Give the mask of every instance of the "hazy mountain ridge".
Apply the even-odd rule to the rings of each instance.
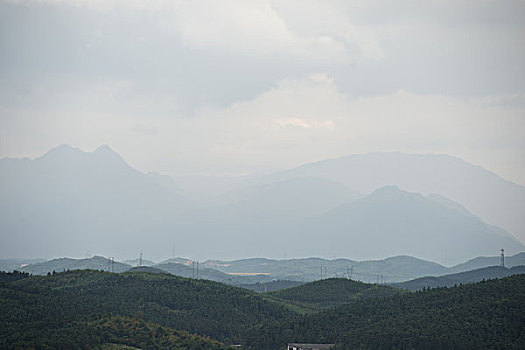
[[[409,281],[416,278],[432,276],[437,277],[477,270],[498,265],[500,257],[479,257],[449,268],[432,262],[408,256],[398,256],[376,261],[356,261],[345,259],[336,259],[332,260],[316,258],[281,260],[264,259],[260,258],[225,261],[210,260],[200,263],[197,272],[197,265],[187,264],[192,260],[181,258],[173,258],[151,266],[134,267],[130,264],[115,261],[112,267],[111,260],[100,256],[84,259],[61,258],[32,264],[23,267],[17,266],[0,269],[7,271],[19,270],[38,275],[69,270],[97,270],[121,272],[132,271],[161,271],[183,277],[205,279],[239,286],[251,284],[248,289],[264,290],[264,284],[271,285],[288,280],[294,283],[301,283],[310,282],[321,278],[321,269],[324,278],[350,277],[354,280],[376,283],[390,283],[400,281]],[[505,257],[505,263],[508,268],[525,265],[525,252]],[[244,273],[254,274],[250,276],[234,275],[230,273]],[[479,266],[471,269],[466,269],[472,265]]]
[[[98,270],[120,272],[125,272],[132,268],[132,266],[116,261],[113,262],[109,259],[99,256],[95,256],[91,258],[81,259],[61,258],[48,261],[29,265],[22,268],[19,270],[37,275],[44,275],[50,272],[56,271],[57,272],[61,272],[69,270]]]
[[[269,176],[273,181],[302,176],[308,176],[325,178],[340,182],[361,193],[369,193],[381,187],[394,184],[406,190],[424,194],[437,193],[461,204],[471,212],[479,216],[489,224],[500,226],[513,234],[521,240],[525,242],[525,217],[520,214],[525,206],[525,187],[504,179],[480,166],[470,164],[459,158],[441,154],[368,153],[370,154],[353,155],[306,164],[294,169],[283,171]]]
[[[515,266],[511,268],[502,268],[499,266],[492,266],[479,269],[467,271],[459,273],[440,276],[421,277],[413,280],[404,282],[391,284],[391,286],[413,291],[425,288],[450,287],[461,284],[472,283],[476,283],[485,280],[507,277],[519,274],[525,274],[525,266]]]
[[[501,256],[484,256],[471,259],[463,263],[457,265],[450,268],[451,272],[461,272],[473,270],[485,267],[494,266],[499,266],[501,262]],[[506,267],[513,267],[518,266],[525,265],[525,252],[522,252],[512,256],[508,255],[504,257],[504,263]]]
[[[361,259],[366,256],[389,256],[401,253],[451,265],[479,254],[487,254],[495,250],[495,247],[505,247],[511,255],[523,250],[523,245],[512,236],[490,226],[470,215],[465,215],[458,211],[442,205],[419,194],[404,191],[395,186],[386,186],[375,191],[370,195],[335,209],[326,214],[310,220],[303,226],[294,231],[301,232],[301,238],[316,244],[319,248],[328,250],[339,256],[354,256]],[[320,237],[317,232],[324,232]]]
[[[501,229],[483,223],[460,204],[439,195],[425,197],[393,187],[384,187],[363,198],[356,199],[355,186],[368,190],[363,184],[363,170],[348,173],[357,158],[376,166],[378,156],[386,169],[395,165],[415,168],[414,159],[421,163],[416,174],[443,173],[442,167],[451,163],[479,171],[485,171],[452,157],[429,155],[377,154],[348,157],[305,165],[291,171],[258,177],[242,177],[237,190],[205,205],[186,197],[187,192],[169,177],[156,174],[144,174],[132,168],[108,146],[102,146],[92,153],[88,153],[63,144],[37,159],[0,160],[0,210],[0,230],[5,233],[4,250],[0,254],[44,256],[83,255],[87,251],[101,251],[105,255],[130,256],[136,254],[137,246],[151,256],[173,247],[182,255],[227,256],[274,256],[288,250],[292,256],[338,256],[355,258],[359,260],[405,254],[451,264],[504,247],[512,254],[524,248]],[[422,246],[437,240],[445,232],[455,239],[450,250],[443,239],[430,249]],[[371,186],[386,176],[382,171],[376,171],[364,182]],[[355,213],[368,211],[370,215],[367,223]],[[464,252],[456,249],[461,243],[467,248]],[[447,180],[455,180],[456,168]],[[423,219],[418,221],[418,215],[427,219],[426,226]],[[24,246],[24,242],[32,242],[30,247]],[[399,243],[409,238],[405,246]]]
[[[29,254],[38,255],[43,247],[53,247],[52,255],[65,255],[99,249],[101,245],[109,245],[114,249],[116,244],[131,240],[131,233],[140,236],[142,232],[164,222],[186,206],[186,200],[182,197],[169,192],[147,175],[132,168],[115,152],[107,146],[102,146],[90,154],[67,145],[63,145],[53,149],[41,157],[33,160],[11,160],[6,163],[0,160],[0,230],[6,233],[4,246],[21,247],[24,242],[32,242],[31,247],[24,248]]]

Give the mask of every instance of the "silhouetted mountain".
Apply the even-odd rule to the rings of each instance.
[[[432,173],[442,174],[440,166],[450,165],[452,180],[462,168],[468,174],[481,172],[499,184],[497,176],[454,158],[442,156],[368,155],[362,159],[372,159],[369,168],[377,162],[383,164],[365,181],[364,173],[353,168],[355,157],[307,165],[294,170],[247,181],[239,180],[246,186],[205,205],[182,196],[177,183],[167,176],[142,173],[132,168],[116,153],[107,146],[101,146],[91,154],[63,144],[37,159],[0,159],[0,230],[3,234],[0,256],[81,256],[92,250],[107,256],[137,256],[138,251],[147,252],[149,257],[163,256],[175,250],[180,254],[204,257],[281,256],[286,250],[293,256],[338,256],[361,260],[406,254],[449,264],[453,264],[481,254],[490,254],[503,246],[510,255],[524,248],[503,230],[486,224],[458,203],[439,195],[426,197],[401,191],[395,187],[381,189],[364,198],[355,200],[356,194],[348,188],[353,184],[372,183],[384,178],[375,173],[398,160],[419,175],[438,181]],[[298,279],[302,272],[288,271],[276,278]],[[329,177],[335,170],[339,171],[335,180]],[[414,183],[420,185],[430,182],[416,179]],[[356,171],[348,175],[348,167]]]
[[[470,164],[458,158],[446,155],[426,154],[380,153],[360,154],[306,164],[297,168],[281,172],[267,177],[263,181],[267,182],[298,177],[319,177],[333,180],[341,183],[361,193],[369,193],[383,186],[394,184],[404,189],[424,194],[438,193],[462,204],[471,212],[479,216],[486,222],[504,228],[525,243],[525,217],[522,213],[525,206],[525,187],[504,179],[493,173],[481,167]]]
[[[307,223],[304,227],[294,230],[301,233],[300,239],[340,255],[360,257],[373,256],[387,256],[402,253],[448,264],[456,264],[473,256],[493,252],[500,247],[504,247],[511,255],[524,250],[524,246],[516,239],[501,229],[487,225],[475,217],[463,213],[417,194],[404,191],[395,186],[388,186],[377,190],[368,196],[343,206]]]
[[[413,280],[400,283],[391,284],[392,286],[413,291],[425,288],[446,287],[450,287],[461,284],[479,282],[483,280],[506,277],[518,274],[525,274],[525,266],[517,266],[510,268],[505,268],[503,269],[499,266],[492,266],[479,269],[436,277],[424,277]]]
[[[126,255],[135,255],[138,244],[147,248],[149,240],[145,236],[154,231],[158,238],[163,236],[162,227],[185,205],[185,200],[164,188],[149,176],[132,168],[115,152],[107,146],[102,146],[92,153],[87,153],[67,145],[63,145],[53,149],[41,157],[33,160],[25,159],[4,159],[0,161],[0,231],[5,232],[0,250],[1,255],[58,255],[83,254],[87,251],[100,251]]]

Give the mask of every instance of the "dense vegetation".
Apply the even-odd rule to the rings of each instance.
[[[395,287],[413,291],[420,290],[424,288],[449,287],[461,284],[470,283],[474,283],[489,279],[500,278],[504,276],[508,277],[517,274],[521,274],[525,273],[525,266],[517,266],[510,268],[502,268],[499,266],[491,266],[455,274],[445,275],[436,277],[432,276],[428,277],[423,277],[404,282],[391,284]]]
[[[272,292],[297,286],[305,284],[305,282],[294,281],[286,280],[277,280],[275,281],[259,283],[245,284],[238,285],[239,287],[251,290],[259,293]]]
[[[227,344],[241,343],[248,349],[281,349],[289,342],[334,342],[338,349],[476,349],[480,348],[511,349],[525,349],[525,275],[450,288],[439,288],[417,292],[401,292],[387,286],[376,286],[344,279],[327,279],[271,293],[261,294],[209,281],[192,280],[164,274],[133,272],[118,274],[96,271],[72,271],[46,276],[29,276],[23,273],[0,274],[0,348],[54,348],[67,349],[86,348],[119,349],[225,349]]]
[[[101,314],[113,314],[153,322],[171,328],[209,336],[230,344],[240,342],[244,329],[287,317],[293,313],[284,306],[265,300],[253,292],[209,281],[193,280],[162,274],[134,273],[115,274],[95,271],[70,271],[49,276],[27,278],[5,284],[0,287],[1,339],[11,344],[26,344],[29,340],[44,344],[68,342],[75,337],[79,339],[79,344],[98,335],[88,327],[77,333],[78,324],[89,324]]]
[[[324,308],[337,306],[357,299],[387,296],[401,293],[400,290],[388,286],[378,285],[374,285],[342,278],[331,278],[329,279],[321,280],[290,288],[271,293],[271,295],[280,299],[300,304],[305,304],[311,307]]]
[[[355,300],[331,310],[301,317],[294,317],[288,320],[261,328],[249,335],[247,341],[256,349],[275,349],[288,342],[335,342],[338,350],[345,349],[525,349],[525,275],[516,275],[504,279],[485,281],[479,283],[450,288],[439,288],[381,298]]]
[[[9,282],[12,282],[21,279],[26,278],[30,276],[30,274],[26,272],[22,272],[18,271],[14,270],[16,271],[10,272],[0,271],[0,286]]]

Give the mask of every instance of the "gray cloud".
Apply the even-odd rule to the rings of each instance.
[[[524,125],[525,61],[525,4],[521,1],[385,2],[363,1],[262,1],[258,2],[174,1],[41,1],[0,1],[0,102],[2,146],[0,156],[36,155],[64,141],[90,150],[102,143],[110,144],[141,169],[173,172],[245,172],[265,168],[283,167],[342,154],[375,151],[440,152],[453,154],[495,170],[508,178],[525,183]]]

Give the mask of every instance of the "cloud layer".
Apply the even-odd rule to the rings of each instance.
[[[107,142],[138,168],[175,174],[198,173],[244,173],[261,169],[291,167],[304,162],[346,154],[376,151],[435,152],[452,154],[486,167],[525,185],[525,45],[521,42],[525,31],[525,5],[519,1],[397,2],[393,4],[371,1],[62,1],[0,1],[0,43],[3,54],[0,58],[0,156],[35,156],[60,143],[70,143],[89,150]]]

